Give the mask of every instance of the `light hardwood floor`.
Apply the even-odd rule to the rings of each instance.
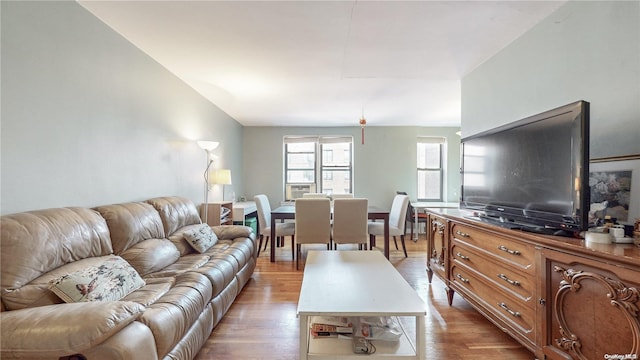
[[[261,252],[253,277],[247,284],[197,356],[196,360],[231,359],[298,359],[298,320],[296,316],[297,301],[302,280],[303,266],[297,271],[291,258],[290,238],[287,238],[285,247],[276,249],[277,262],[270,264],[268,253]],[[407,239],[408,258],[404,258],[402,251],[396,251],[392,241],[390,260],[408,282],[424,300],[427,305],[426,327],[426,359],[445,359],[449,360],[464,359],[490,359],[531,360],[535,356],[483,317],[456,294],[452,306],[448,306],[443,283],[434,277],[432,284],[428,283],[425,269],[426,259],[426,241],[422,233],[417,243]],[[308,244],[303,249],[303,257],[309,249],[322,249]],[[383,246],[380,238],[377,246]]]

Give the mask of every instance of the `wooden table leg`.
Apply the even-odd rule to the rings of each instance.
[[[419,230],[418,213],[418,209],[416,208],[413,209],[414,213],[414,222],[412,225],[415,231],[415,235],[413,239],[411,240],[417,241],[419,238]]]
[[[276,228],[276,220],[272,215],[271,221],[271,225],[270,244],[270,262],[275,262],[275,248],[276,240],[275,242]]]
[[[384,242],[385,246],[384,250],[384,254],[387,259],[389,259],[390,254],[389,249],[389,214],[387,213],[383,219],[384,223]]]

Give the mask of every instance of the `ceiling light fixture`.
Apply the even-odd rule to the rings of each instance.
[[[362,110],[362,115],[359,121],[360,127],[361,125],[361,144],[364,145],[365,143],[365,136],[364,129],[366,125],[366,120],[364,116],[364,110]]]

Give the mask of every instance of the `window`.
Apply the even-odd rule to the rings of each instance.
[[[300,189],[308,189],[308,192],[320,192],[328,194],[339,193],[353,193],[352,174],[352,160],[353,138],[342,136],[286,136],[284,140],[285,162],[285,200],[291,200],[301,195]],[[292,186],[296,188],[298,192],[286,191]],[[302,186],[307,183],[311,186]],[[320,154],[319,159],[316,154]]]
[[[322,151],[321,167],[320,170],[322,175],[321,192],[331,194],[336,193],[340,194],[347,193],[352,193],[351,173],[352,169],[352,137],[346,143],[344,138],[320,138],[320,144]]]
[[[329,163],[333,161],[333,149],[329,148],[324,148],[323,146],[322,157],[323,161],[325,162],[329,162]]]
[[[446,141],[444,138],[436,137],[419,137],[417,141],[417,183],[418,187],[417,192],[418,201],[443,201],[444,177],[443,160]]]
[[[315,183],[316,154],[314,142],[300,142],[298,143],[285,143],[286,161],[285,159],[286,173],[286,183]]]

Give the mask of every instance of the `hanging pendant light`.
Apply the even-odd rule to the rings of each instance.
[[[364,109],[362,112],[362,115],[359,121],[359,123],[361,127],[361,144],[364,145],[365,143],[365,134],[364,130],[366,125],[366,120],[364,116]]]

